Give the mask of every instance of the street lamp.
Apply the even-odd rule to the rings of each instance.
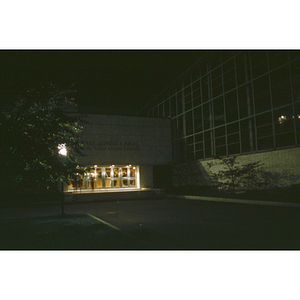
[[[64,144],[60,144],[58,145],[59,153],[59,154],[63,156],[67,156],[67,150],[65,142]]]
[[[67,150],[65,142],[64,144],[59,144],[58,146],[58,150],[59,148],[58,154],[62,156],[62,157],[66,157],[67,155]],[[64,183],[62,179],[61,184],[61,191],[62,195],[61,200],[61,206],[62,210],[61,211],[61,215],[62,217],[65,216],[64,209],[64,193],[63,189],[64,187]]]

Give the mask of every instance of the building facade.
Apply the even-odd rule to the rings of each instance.
[[[85,167],[87,171],[81,177],[79,182],[74,182],[69,185],[69,190],[84,189],[102,190],[109,189],[128,189],[153,188],[153,167],[157,165],[162,165],[171,164],[172,153],[171,146],[171,133],[170,120],[144,117],[119,116],[109,115],[90,114],[83,116],[87,123],[83,125],[83,130],[81,134],[81,141],[84,147],[84,152],[85,156],[78,158],[80,166]]]
[[[276,170],[285,169],[294,170],[300,176],[300,51],[259,51],[204,51],[200,59],[179,78],[164,90],[141,110],[137,115],[152,117],[163,117],[171,120],[173,163],[186,163],[199,160],[205,168],[208,161],[225,156],[238,155],[242,162],[252,161],[257,158],[267,161],[268,168]]]

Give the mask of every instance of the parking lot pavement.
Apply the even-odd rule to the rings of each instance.
[[[166,197],[151,199],[80,203],[66,203],[65,210],[66,214],[79,213],[87,213],[119,228],[124,232],[149,244],[151,249],[200,249],[232,250],[247,249],[251,250],[276,249],[281,250],[300,249],[300,208],[294,207],[283,207],[209,201],[199,201]],[[59,214],[61,209],[59,204],[51,205],[29,205],[17,208],[7,208],[0,212],[0,218],[21,218],[21,217]]]
[[[132,235],[134,235],[150,244],[156,249],[279,249],[300,249],[300,227],[299,208],[289,207],[268,206],[223,202],[186,200],[174,198],[155,199],[128,201],[123,201],[70,205],[67,211],[72,212],[86,211]]]

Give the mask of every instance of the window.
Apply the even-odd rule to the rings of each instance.
[[[254,79],[255,78],[268,72],[268,68],[267,61],[266,51],[254,51],[249,53],[251,53],[252,75]]]
[[[225,100],[226,116],[226,120],[227,124],[229,122],[236,121],[238,118],[237,99],[236,92],[235,90],[225,95]]]
[[[273,149],[274,147],[274,145],[273,136],[269,136],[271,137],[261,138],[257,138],[257,149],[260,150],[266,150]]]
[[[300,102],[296,103],[295,104],[295,112],[294,119],[296,128],[297,142],[298,146],[300,143]]]
[[[231,134],[239,132],[239,127],[238,122],[237,122],[227,125],[227,134]]]
[[[225,126],[221,126],[223,127],[216,128],[215,131],[215,135],[216,137],[220,137],[225,136]]]
[[[223,77],[224,83],[224,92],[226,92],[236,87],[235,74],[235,70],[233,69],[229,71],[225,73],[224,73]]]
[[[205,145],[205,158],[213,157],[214,156],[213,151],[214,151],[213,144],[213,134],[212,130],[211,130],[204,133]]]
[[[189,135],[193,133],[193,126],[192,111],[188,111],[190,112],[186,113],[185,117],[186,125],[186,135]]]
[[[202,103],[204,103],[208,101],[209,99],[209,93],[208,89],[209,87],[208,76],[206,76],[201,79],[202,88],[201,93],[202,91]]]
[[[242,53],[236,57],[236,70],[238,86],[243,84],[248,80],[250,79],[250,75],[249,71],[250,69],[248,59],[248,55],[244,53]]]
[[[213,127],[213,121],[212,102],[210,102],[203,105],[204,128],[205,129],[209,129]]]
[[[264,63],[267,61],[266,51],[251,51],[250,53],[251,57],[251,61],[252,67],[255,67]]]
[[[109,166],[104,167],[95,165],[96,166],[88,166],[86,172],[82,178],[79,173],[79,177],[76,182],[75,180],[69,185],[69,189],[77,190],[78,189],[93,189],[118,188],[137,187],[137,173],[138,167],[129,165],[125,166]]]
[[[253,82],[254,93],[255,111],[257,113],[263,112],[268,110],[271,109],[270,89],[268,76],[263,76]]]
[[[234,143],[236,144],[232,144],[228,145],[228,153],[229,155],[234,154],[239,154],[240,152],[240,147],[239,143]]]
[[[253,103],[251,86],[250,85],[246,85],[239,88],[238,89],[238,96],[239,108],[240,118],[243,118],[251,116],[253,113]]]
[[[177,110],[178,114],[181,114],[183,112],[184,100],[181,92],[177,94]]]
[[[165,101],[164,104],[164,117],[169,117],[170,115],[170,106],[169,108],[170,103],[169,99]]]
[[[268,52],[269,60],[269,66],[270,70],[274,69],[283,65],[287,63],[288,61],[288,55],[286,51],[270,51]]]
[[[215,97],[223,93],[222,82],[222,78],[221,76],[217,78],[212,81],[212,85],[213,91],[212,89],[213,97]]]
[[[201,132],[203,130],[202,119],[202,107],[199,107],[194,110],[194,130],[195,134],[197,132]]]
[[[174,96],[170,98],[171,111],[171,115],[172,117],[176,116],[177,112],[176,107],[176,100],[175,96]]]
[[[272,96],[273,106],[274,108],[286,105],[290,103],[292,103],[292,98],[290,81],[289,70],[286,66],[282,68],[278,69],[270,73],[271,80]]]
[[[233,57],[234,53],[234,51],[222,51],[221,53],[222,57],[222,61],[224,62],[228,60]]]
[[[292,146],[296,144],[295,139],[294,117],[293,112],[292,105],[290,105],[274,110],[273,114],[275,127],[275,144],[277,148],[283,147]]]
[[[223,125],[225,122],[224,105],[223,102],[223,97],[218,97],[218,98],[213,100],[214,112],[214,126],[216,126]]]
[[[178,130],[179,138],[180,138],[184,137],[185,133],[184,135],[183,121],[183,117],[182,115],[178,117]]]
[[[269,124],[272,124],[272,116],[271,112],[267,112],[256,116],[256,126],[258,127]]]
[[[241,121],[240,125],[241,131],[241,145],[242,147],[241,152],[244,153],[250,152],[254,151],[254,119],[252,118],[251,118]]]

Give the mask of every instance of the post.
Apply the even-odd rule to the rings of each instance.
[[[64,209],[64,185],[63,187],[64,182],[62,179],[61,184],[61,191],[62,195],[60,196],[62,196],[61,203],[61,215],[59,216],[63,217],[65,216]],[[66,144],[59,144],[58,147],[59,150],[58,154],[62,156],[60,157],[66,157],[67,155],[67,151]]]
[[[61,183],[61,190],[62,194],[61,203],[61,216],[65,216],[64,209],[64,197],[63,184],[63,180]]]

